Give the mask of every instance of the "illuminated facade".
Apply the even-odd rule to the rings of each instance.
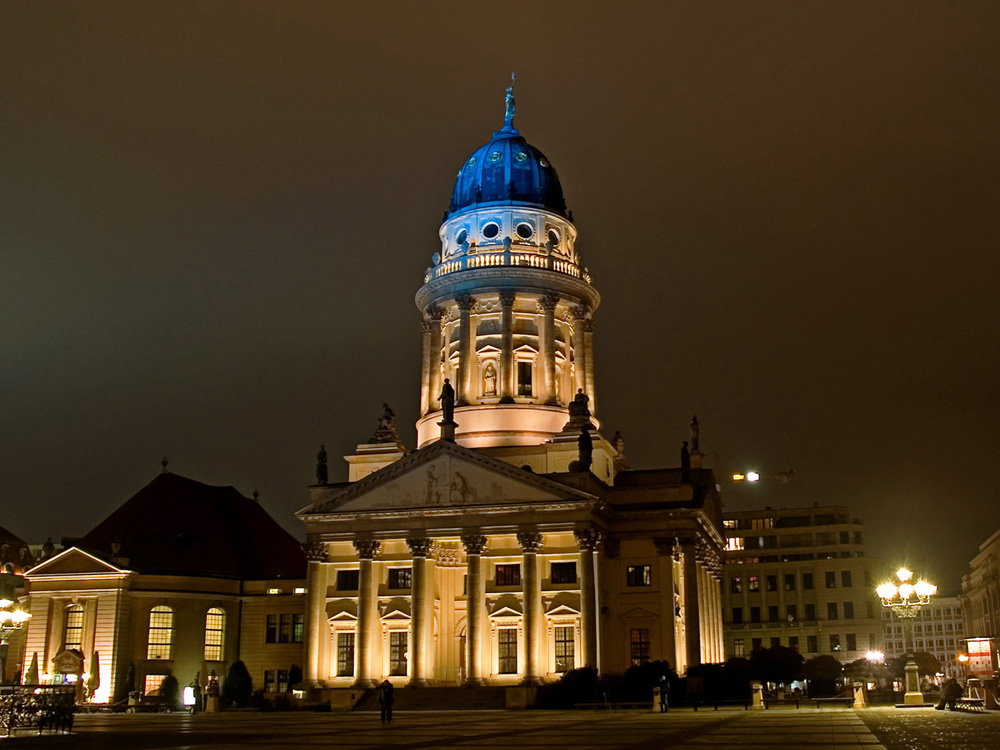
[[[633,472],[625,461],[623,441],[607,441],[595,416],[594,313],[600,300],[577,249],[577,235],[553,165],[514,128],[511,91],[503,128],[463,162],[440,234],[441,245],[415,299],[424,324],[417,451],[408,452],[392,434],[360,446],[348,460],[349,482],[311,486],[310,504],[297,514],[306,525],[309,565],[306,679],[315,689],[370,685],[386,677],[416,685],[536,684],[585,665],[613,674],[650,660],[667,660],[682,673],[689,665],[723,660],[720,578],[722,545],[721,512],[715,480],[695,449],[688,467]],[[446,380],[454,390],[454,424],[450,419]]]
[[[882,621],[872,582],[877,561],[864,555],[864,527],[860,520],[852,518],[845,506],[815,506],[806,508],[772,509],[733,512],[725,514],[726,553],[723,585],[726,655],[748,658],[754,650],[778,645],[796,649],[807,659],[826,653],[845,663],[864,657],[869,650],[883,650]]]
[[[961,599],[964,615],[966,631],[970,637],[992,638],[996,644],[1000,638],[1000,530],[996,530],[985,542],[980,545],[978,553],[970,562],[970,572],[962,578],[962,590]]]

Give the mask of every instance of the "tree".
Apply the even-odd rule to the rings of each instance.
[[[800,676],[804,660],[797,650],[789,647],[775,646],[755,651],[751,656],[750,660],[751,674],[753,678],[761,681],[787,685]]]
[[[843,671],[842,666],[838,660],[828,655],[820,655],[803,663],[802,673],[809,683],[809,693],[811,697],[834,695],[836,691],[836,683]]]
[[[236,661],[230,668],[223,684],[222,691],[223,702],[225,706],[235,706],[241,708],[245,707],[249,701],[253,688],[252,679],[243,661]]]
[[[167,675],[161,682],[159,690],[159,694],[163,703],[172,711],[180,709],[180,689],[178,681],[176,677],[172,675]]]
[[[923,676],[934,675],[941,671],[941,662],[933,655],[924,651],[918,651],[914,653],[914,660],[918,668],[919,675]],[[899,678],[903,678],[907,656],[904,654],[894,658],[886,664],[892,674]]]

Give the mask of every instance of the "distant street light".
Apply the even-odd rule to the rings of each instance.
[[[795,475],[795,471],[792,468],[784,471],[772,473],[762,473],[755,471],[738,472],[731,475],[731,481],[738,483],[752,483],[764,480],[777,480],[783,483],[787,483],[789,479]]]
[[[912,630],[912,622],[923,606],[927,605],[937,590],[936,586],[922,579],[915,584],[911,584],[912,573],[904,567],[899,569],[896,574],[900,584],[888,580],[875,588],[883,606],[892,610],[903,622],[904,638],[907,660],[904,668],[906,689],[904,697],[904,705],[920,705],[924,703],[923,695],[920,690],[918,669],[914,657],[914,644]]]

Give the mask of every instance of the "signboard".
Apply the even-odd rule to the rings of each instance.
[[[970,675],[982,678],[992,678],[995,669],[994,648],[990,639],[982,638],[978,639],[968,639],[967,644],[967,652],[969,657],[968,666]]]

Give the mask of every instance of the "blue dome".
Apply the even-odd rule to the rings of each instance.
[[[447,214],[449,218],[470,208],[499,205],[528,206],[548,210],[566,217],[566,205],[558,175],[553,167],[541,152],[529,144],[509,122],[501,130],[495,132],[490,142],[477,149],[465,162],[458,174]]]

